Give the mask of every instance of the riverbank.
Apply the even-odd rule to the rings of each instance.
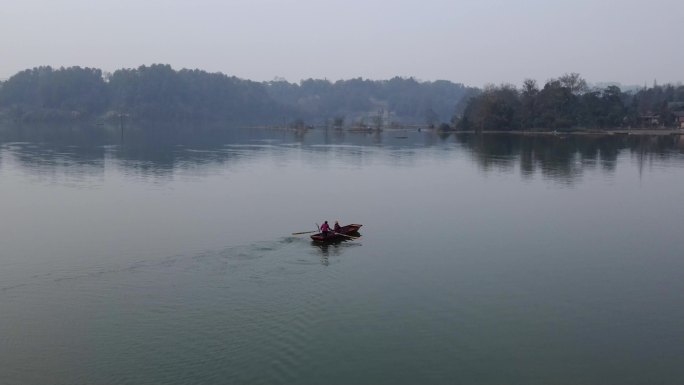
[[[625,135],[657,136],[672,135],[684,135],[684,130],[680,129],[653,129],[643,128],[641,129],[600,130],[588,130],[566,131],[503,131],[499,130],[493,131],[442,131],[444,132],[448,132],[474,134],[504,134],[530,136],[546,135],[562,137],[571,135],[576,136],[602,136]]]
[[[546,130],[527,131],[511,130],[489,130],[485,131],[467,130],[446,130],[415,125],[417,126],[413,126],[382,128],[360,127],[353,127],[337,128],[318,126],[299,127],[275,126],[253,126],[248,128],[253,129],[278,130],[294,131],[325,130],[340,132],[377,132],[384,131],[395,132],[418,131],[441,133],[474,134],[502,134],[532,136],[548,135],[561,137],[570,135],[593,136],[634,135],[650,136],[675,135],[684,135],[684,129],[662,129],[642,128],[622,129],[600,130],[572,130],[568,131]]]

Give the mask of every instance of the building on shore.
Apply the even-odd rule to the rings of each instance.
[[[684,111],[675,111],[673,113],[675,117],[675,126],[680,129],[684,129]]]
[[[638,117],[638,127],[651,128],[656,128],[660,126],[660,116],[656,114],[643,114]]]
[[[671,111],[674,116],[675,127],[682,129],[684,129],[684,102],[670,102],[667,107],[669,111]]]

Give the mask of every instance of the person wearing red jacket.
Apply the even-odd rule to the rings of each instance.
[[[326,237],[328,236],[328,232],[330,231],[330,228],[327,221],[326,222],[325,220],[320,229],[323,236]]]

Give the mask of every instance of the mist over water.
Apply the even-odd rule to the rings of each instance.
[[[316,130],[304,133],[270,130],[203,131],[199,130],[127,130],[72,128],[23,128],[3,129],[0,138],[0,384],[84,383],[113,384],[255,383],[340,384],[490,383],[601,384],[676,383],[684,374],[680,361],[684,354],[681,239],[684,144],[679,136],[643,137],[476,136],[388,130],[369,134]],[[316,223],[338,220],[342,223],[362,223],[362,239],[326,246],[312,245],[307,235],[291,236],[293,232],[316,230]]]

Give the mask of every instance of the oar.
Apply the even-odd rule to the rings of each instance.
[[[335,234],[339,235],[353,239],[357,239],[361,237],[359,236],[357,237],[344,234],[336,232],[333,231],[333,234]]]
[[[315,230],[313,231],[297,232],[292,233],[292,235],[295,235],[306,234],[318,232]]]

